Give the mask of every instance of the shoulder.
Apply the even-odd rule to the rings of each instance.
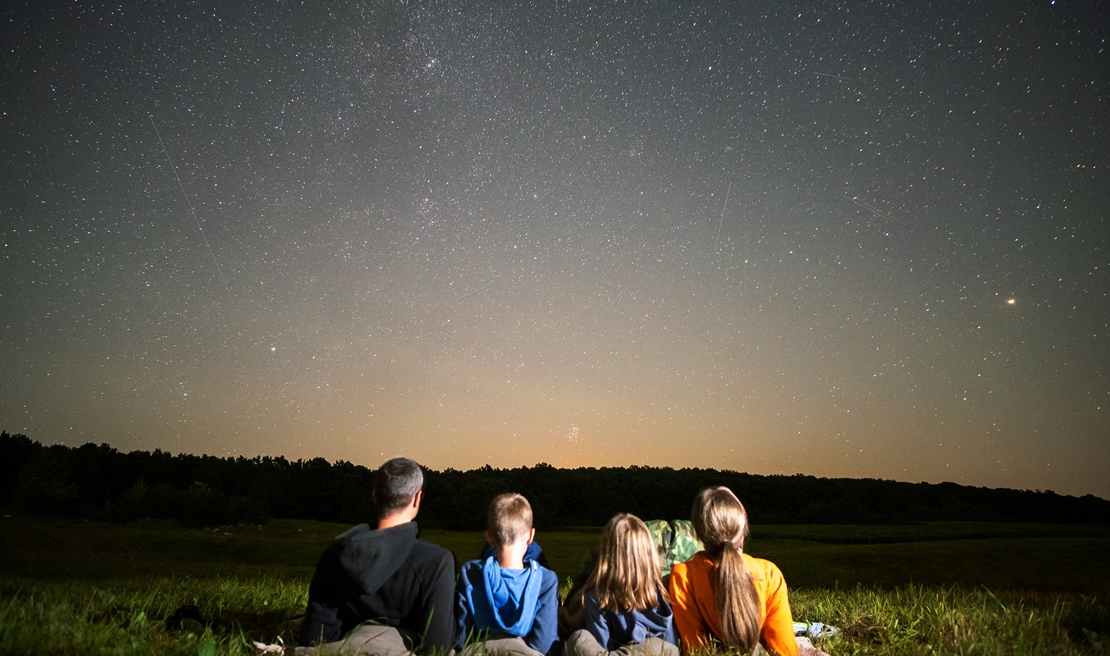
[[[445,572],[452,574],[452,583],[455,566],[455,561],[453,553],[443,547],[421,540],[416,540],[408,557],[408,563],[415,569],[422,571],[434,571],[441,574]]]
[[[368,525],[364,523],[352,527],[334,538],[332,542],[329,546],[329,550],[335,552],[350,548],[369,539],[372,539],[374,531]]]
[[[589,614],[596,615],[601,615],[607,613],[611,614],[617,612],[612,609],[606,609],[601,607],[596,588],[590,588],[585,592],[583,599],[583,605]]]
[[[742,553],[747,567],[754,577],[770,584],[782,582],[784,578],[779,568],[772,562],[768,560],[751,556],[746,553]]]
[[[340,535],[336,536],[335,541],[339,542],[349,540],[358,539],[373,531],[367,523],[362,523],[352,527]]]
[[[360,558],[364,558],[368,554],[374,555],[385,552],[395,552],[410,553],[417,540],[418,529],[414,522],[385,529],[376,529],[365,523],[354,526],[336,537],[331,544],[331,548],[343,552],[358,553]]]
[[[552,571],[544,567],[537,565],[538,571],[541,575],[541,580],[539,588],[539,603],[541,607],[548,607],[557,608],[559,601],[558,593],[559,589],[559,584],[557,575]]]
[[[746,566],[753,572],[775,572],[781,574],[779,568],[772,562],[765,559],[752,556],[745,552],[742,555],[745,561]]]
[[[688,579],[694,576],[708,571],[714,567],[712,560],[707,557],[704,552],[698,552],[688,561],[677,563],[673,566],[671,572],[672,578],[676,576],[681,579]]]
[[[465,577],[476,573],[479,574],[483,571],[483,560],[472,560],[466,562],[461,566],[460,570],[464,578]]]
[[[452,552],[440,546],[433,543],[418,539],[413,546],[413,553],[429,559],[434,559],[441,560],[445,559],[454,560],[454,556]]]
[[[335,537],[322,554],[321,561],[328,560],[333,560],[337,561],[346,553],[358,549],[359,545],[371,538],[373,533],[372,529],[366,524],[360,524],[352,527],[341,534]]]
[[[553,590],[556,595],[558,592],[558,584],[559,586],[558,576],[550,569],[540,566],[539,569],[542,573],[541,594],[546,594],[549,590]]]

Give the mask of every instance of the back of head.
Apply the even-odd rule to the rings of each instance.
[[[412,459],[397,457],[386,462],[375,472],[373,484],[374,499],[379,519],[390,516],[411,504],[414,497],[422,488],[424,479],[420,466]]]
[[[759,599],[751,576],[740,553],[749,530],[745,509],[736,496],[725,486],[702,490],[696,498],[692,510],[692,521],[697,536],[704,544],[706,554],[718,562],[715,596],[723,635],[718,636],[727,646],[736,648],[745,653],[750,652],[759,640]]]
[[[731,542],[736,548],[741,548],[748,533],[748,524],[746,512],[742,504],[729,488],[721,486],[703,489],[696,498],[692,510],[692,523],[697,536],[704,544],[707,552],[715,554],[724,542]]]
[[[617,612],[642,611],[657,607],[659,595],[665,594],[660,575],[657,552],[648,529],[642,520],[632,514],[618,514],[608,522],[599,541],[598,560],[587,586],[594,588],[600,607]]]
[[[496,496],[490,503],[487,521],[487,528],[489,537],[494,546],[504,546],[516,543],[520,540],[527,540],[533,525],[533,513],[529,503],[525,497],[517,493],[507,493]]]

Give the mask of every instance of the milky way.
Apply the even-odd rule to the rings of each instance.
[[[339,459],[374,466],[384,457],[404,453],[431,467],[649,465],[954,482],[1110,496],[1110,58],[1110,15],[1095,2],[940,3],[507,2],[219,3],[157,0],[120,6],[81,1],[4,3],[0,92],[0,428],[49,443],[107,442],[118,449]]]

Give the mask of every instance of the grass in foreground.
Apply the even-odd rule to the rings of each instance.
[[[821,642],[822,648],[834,655],[855,654],[1105,654],[1110,647],[1110,605],[1092,598],[1028,597],[1016,594],[993,594],[984,590],[967,590],[955,587],[906,586],[887,590],[859,588],[852,590],[812,589],[793,591],[790,595],[795,619],[828,623],[842,629],[839,635]]]
[[[272,642],[282,635],[288,645],[293,636],[288,621],[304,609],[305,580],[262,577],[208,579],[144,579],[104,582],[65,582],[19,579],[0,579],[0,654],[175,654],[205,656],[220,654],[257,654],[252,641]],[[818,642],[832,656],[906,654],[1105,654],[1110,648],[1110,605],[1095,599],[1063,596],[1027,597],[958,588],[909,586],[891,589],[798,589],[790,592],[795,619],[829,623],[842,629],[840,635]],[[213,623],[206,629],[169,631],[163,622],[179,605],[195,603],[203,616]]]
[[[780,527],[755,534],[748,550],[779,564],[791,586],[790,596],[796,620],[824,622],[842,628],[842,633],[820,645],[831,654],[1110,654],[1110,573],[1110,542],[1104,529],[954,524],[887,527]],[[278,519],[263,526],[227,526],[198,531],[156,521],[121,525],[5,517],[0,528],[0,654],[256,654],[252,643],[294,638],[288,621],[305,610],[308,582],[319,554],[346,525]],[[540,542],[562,581],[578,570],[583,552],[596,545],[597,531],[543,532]],[[454,551],[461,562],[475,557],[482,546],[482,533],[426,530],[423,537]],[[164,622],[178,607],[193,603],[212,625],[170,632]],[[985,592],[989,589],[1038,592]]]
[[[203,656],[218,654],[256,654],[251,639],[271,639],[288,632],[288,620],[304,610],[306,581],[262,577],[250,579],[228,578],[206,579],[141,579],[105,582],[68,582],[0,579],[0,654],[185,654]],[[192,630],[168,630],[164,622],[179,606],[193,603],[210,623],[208,627],[195,625]]]

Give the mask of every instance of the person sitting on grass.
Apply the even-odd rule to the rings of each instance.
[[[420,654],[447,654],[455,641],[452,609],[455,563],[452,552],[418,538],[418,525],[414,522],[422,501],[423,474],[418,463],[406,458],[393,458],[382,465],[374,475],[373,499],[379,513],[375,530],[363,523],[338,536],[320,557],[309,588],[307,612],[301,628],[301,645],[327,646],[321,652],[361,653],[382,656],[399,656],[413,650]],[[312,647],[298,649],[297,654],[312,653]]]
[[[693,505],[692,520],[697,537],[705,546],[690,561],[673,565],[669,583],[669,589],[676,627],[681,638],[683,655],[720,646],[750,655],[759,645],[781,656],[799,656],[799,647],[795,639],[786,583],[780,570],[772,563],[743,553],[744,540],[748,533],[746,510],[736,496],[725,486],[701,490]]]
[[[668,656],[679,656],[672,612],[660,574],[657,551],[647,526],[636,515],[618,514],[608,522],[599,541],[597,563],[584,589],[585,628],[572,633],[567,642],[567,656],[607,656],[614,653]]]
[[[497,496],[490,504],[487,523],[486,539],[493,547],[493,555],[483,560],[469,561],[462,566],[456,590],[456,646],[466,654],[485,652],[533,656],[551,653],[557,644],[558,579],[555,573],[532,560],[525,561],[524,556],[535,535],[531,506],[521,494],[510,493]]]
[[[665,520],[658,519],[644,521],[658,558],[659,572],[665,589],[673,564],[691,559],[694,554],[703,549],[703,545],[696,537],[690,520]],[[574,632],[585,627],[585,607],[584,600],[587,583],[594,571],[598,558],[598,550],[595,546],[585,554],[578,572],[571,579],[572,586],[559,609],[559,635],[564,639]]]

